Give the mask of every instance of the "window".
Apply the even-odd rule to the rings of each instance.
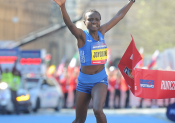
[[[26,86],[28,89],[35,88],[38,86],[39,79],[33,78],[28,78],[24,80],[26,82]]]
[[[43,81],[42,85],[55,86],[54,82],[50,79],[47,79]]]

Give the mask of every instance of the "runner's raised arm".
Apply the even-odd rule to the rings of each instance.
[[[81,29],[77,28],[71,20],[67,12],[65,5],[66,0],[54,0],[60,7],[60,8],[62,15],[64,21],[67,26],[73,35],[78,39],[80,38],[83,32]]]
[[[110,21],[103,25],[101,27],[99,30],[102,34],[104,34],[112,28],[122,19],[123,19],[123,18],[131,7],[135,1],[136,0],[130,0],[128,4],[123,7],[123,8],[118,11],[118,12]]]

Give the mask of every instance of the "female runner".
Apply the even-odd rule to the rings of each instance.
[[[81,65],[76,92],[76,117],[73,123],[84,123],[86,119],[88,106],[91,99],[92,97],[93,103],[93,109],[96,119],[97,123],[107,123],[106,117],[104,113],[103,112],[103,106],[105,102],[107,91],[108,82],[107,81],[107,76],[104,65],[106,63],[107,57],[107,49],[104,38],[105,33],[108,31],[118,23],[126,14],[135,1],[136,0],[129,0],[129,3],[126,5],[120,10],[118,12],[111,20],[103,25],[100,25],[101,16],[99,12],[95,10],[91,10],[87,11],[84,15],[84,23],[88,30],[84,30],[77,28],[71,20],[66,10],[65,4],[66,0],[54,0],[60,7],[63,19],[65,23],[73,35],[76,37],[77,41],[77,45],[79,49],[79,52]]]

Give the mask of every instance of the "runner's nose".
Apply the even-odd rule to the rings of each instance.
[[[92,21],[93,24],[97,22],[96,21],[94,18]]]

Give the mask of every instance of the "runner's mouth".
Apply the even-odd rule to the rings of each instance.
[[[92,25],[92,27],[96,28],[98,26],[96,25]]]

